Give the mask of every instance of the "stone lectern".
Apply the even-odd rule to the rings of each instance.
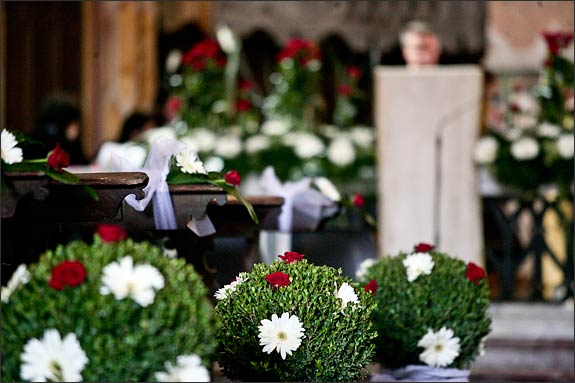
[[[421,68],[393,67],[382,66],[375,69],[375,121],[377,130],[378,180],[379,203],[378,207],[380,256],[394,254],[400,251],[411,251],[414,245],[420,242],[437,244],[439,250],[461,259],[483,265],[482,223],[479,196],[476,190],[475,172],[472,156],[474,144],[478,136],[482,104],[483,74],[479,67],[471,65]]]

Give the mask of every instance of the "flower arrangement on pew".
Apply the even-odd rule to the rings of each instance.
[[[379,334],[376,344],[376,359],[388,370],[385,375],[397,378],[411,375],[413,381],[427,380],[425,376],[440,380],[449,376],[467,379],[469,372],[455,369],[467,369],[476,357],[482,353],[483,343],[490,330],[491,319],[488,311],[490,304],[488,283],[484,270],[473,263],[466,263],[435,250],[433,246],[419,243],[410,253],[401,253],[397,256],[365,260],[358,270],[357,277],[374,296],[377,306],[373,313],[373,322]]]
[[[119,226],[101,225],[91,245],[77,241],[44,253],[36,263],[28,267],[21,265],[1,293],[3,359],[1,368],[3,379],[10,381],[172,381],[209,381],[215,341],[214,337],[215,321],[202,279],[183,259],[173,259],[162,256],[160,249],[146,242],[134,243]]]
[[[572,192],[574,147],[573,134],[573,76],[574,68],[572,59],[562,54],[562,50],[571,43],[574,35],[570,33],[545,33],[544,37],[548,46],[548,56],[540,72],[538,84],[531,90],[520,89],[513,92],[509,98],[505,124],[507,128],[503,130],[491,129],[487,135],[480,139],[475,149],[475,162],[479,165],[487,167],[501,184],[508,186],[519,192],[533,194],[543,185],[556,184],[560,194],[565,196]]]
[[[303,254],[287,252],[270,265],[256,264],[251,273],[242,273],[232,282],[216,292],[217,304],[214,312],[222,324],[216,335],[218,341],[217,360],[228,378],[250,381],[353,381],[361,379],[365,373],[364,367],[372,360],[374,346],[373,340],[376,336],[370,318],[374,305],[373,298],[349,278],[341,276],[341,271],[327,266],[316,266],[307,262]]]

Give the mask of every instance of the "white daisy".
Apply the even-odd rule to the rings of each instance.
[[[330,161],[337,166],[343,167],[354,162],[356,157],[356,152],[354,147],[352,141],[346,137],[340,137],[333,140],[328,149],[327,156]]]
[[[1,151],[1,158],[6,164],[10,164],[19,163],[23,161],[23,154],[22,149],[16,146],[18,142],[13,134],[4,129],[3,129],[1,133],[1,139],[0,143]]]
[[[434,267],[434,263],[432,258],[430,254],[424,253],[416,253],[409,255],[403,260],[403,264],[406,268],[408,280],[410,282],[412,282],[418,278],[421,274],[429,275]]]
[[[324,177],[316,177],[313,181],[321,193],[333,201],[337,202],[341,200],[341,195],[333,183],[328,179]]]
[[[336,290],[334,294],[337,299],[341,299],[341,312],[345,309],[349,303],[359,304],[360,303],[357,295],[354,290],[352,286],[351,286],[345,281],[338,290],[336,284]]]
[[[453,330],[443,327],[437,332],[435,332],[431,329],[422,337],[418,343],[418,347],[422,347],[426,349],[420,354],[419,359],[428,365],[434,367],[445,367],[449,365],[459,356],[460,348],[460,339],[454,336]]]
[[[214,295],[217,300],[224,300],[234,292],[236,291],[237,287],[248,279],[248,273],[240,273],[231,283],[224,286],[216,291]]]
[[[358,267],[355,274],[357,280],[363,280],[366,275],[368,270],[371,266],[377,262],[377,259],[373,258],[370,258],[363,260]]]
[[[20,375],[23,380],[43,382],[47,381],[74,382],[82,381],[81,373],[85,366],[89,360],[82,349],[75,333],[68,333],[62,341],[59,331],[55,329],[47,329],[44,334],[41,340],[35,338],[31,339],[27,342],[21,355],[21,359],[23,363],[20,370]]]
[[[155,379],[160,382],[210,382],[210,376],[207,368],[201,364],[201,358],[195,354],[188,355],[184,355],[178,356],[176,366],[173,366],[171,362],[165,362],[164,366],[167,372],[155,372]]]
[[[556,146],[560,156],[565,159],[570,159],[574,157],[575,146],[574,137],[568,134],[564,134],[559,137],[556,142]]]
[[[515,159],[520,161],[525,160],[530,160],[536,157],[539,153],[539,146],[536,140],[530,137],[524,137],[512,143],[511,148],[511,153]]]
[[[100,293],[104,295],[112,293],[118,301],[130,297],[141,306],[145,307],[154,302],[156,292],[164,287],[164,278],[160,272],[154,267],[148,264],[134,266],[133,261],[131,256],[124,256],[119,262],[113,262],[104,267],[103,274],[101,279],[103,284],[100,289]]]
[[[261,320],[261,325],[258,326],[259,332],[258,336],[260,340],[260,345],[264,346],[262,351],[270,354],[274,350],[281,354],[282,359],[286,360],[286,354],[292,355],[292,352],[297,350],[301,344],[301,339],[304,335],[305,329],[297,316],[284,312],[279,319],[276,314],[273,314],[271,320],[265,319]]]
[[[1,301],[4,303],[8,303],[10,297],[19,286],[28,283],[30,279],[30,274],[25,264],[21,264],[14,272],[8,282],[6,287],[2,287],[0,295],[1,295]]]
[[[475,162],[481,165],[490,164],[495,160],[499,146],[498,142],[495,138],[490,136],[487,136],[480,139],[475,147],[474,154],[474,158]]]
[[[202,162],[198,157],[196,152],[190,149],[181,152],[176,155],[176,163],[183,173],[194,174],[199,173],[204,174],[208,174]]]

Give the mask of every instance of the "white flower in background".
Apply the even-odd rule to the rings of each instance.
[[[190,135],[182,137],[179,140],[187,146],[189,150],[192,150],[196,152],[196,153],[200,152],[198,143],[196,139]]]
[[[10,297],[18,287],[29,282],[30,278],[30,274],[25,264],[20,264],[17,268],[12,275],[8,282],[6,287],[2,287],[0,295],[1,295],[1,301],[4,303],[8,303]]]
[[[226,100],[222,99],[215,101],[212,105],[211,110],[215,113],[225,113],[228,108],[228,103]]]
[[[209,152],[213,150],[216,144],[216,135],[211,131],[205,128],[197,128],[192,132],[191,137],[195,141],[198,148],[198,151],[203,152]]]
[[[564,134],[559,137],[556,142],[557,149],[561,157],[565,159],[570,159],[574,157],[575,144],[573,135]]]
[[[271,354],[274,350],[281,354],[282,359],[286,360],[286,354],[292,355],[292,352],[297,350],[301,344],[301,339],[304,335],[305,329],[297,316],[284,312],[279,319],[276,314],[273,314],[271,320],[265,319],[261,320],[261,325],[258,326],[259,332],[258,336],[260,340],[260,345],[264,346],[262,351]]]
[[[424,253],[415,253],[407,256],[402,262],[406,269],[408,280],[410,282],[414,282],[421,274],[427,275],[431,274],[434,264],[433,260],[430,254]]]
[[[510,128],[504,132],[504,134],[508,141],[512,142],[517,140],[518,139],[522,136],[522,130],[518,128]]]
[[[536,98],[532,96],[532,94],[526,91],[522,91],[514,93],[510,96],[510,103],[517,105],[522,112],[533,114],[537,114],[540,108],[539,104]]]
[[[189,149],[176,154],[176,163],[183,173],[194,174],[199,173],[204,174],[208,174],[204,167],[202,161],[198,158],[197,153],[193,150]]]
[[[360,303],[357,295],[354,290],[352,286],[351,286],[345,281],[338,290],[336,284],[336,290],[334,294],[337,299],[341,299],[341,312],[345,309],[349,303],[358,304]]]
[[[229,296],[236,291],[237,287],[248,279],[248,273],[240,273],[235,279],[235,280],[228,284],[217,290],[214,296],[217,300],[221,300],[225,299]]]
[[[118,262],[113,262],[104,267],[101,280],[103,284],[100,289],[100,293],[104,295],[112,293],[118,301],[129,297],[141,306],[145,307],[154,302],[156,291],[161,290],[164,286],[164,278],[160,272],[154,267],[148,264],[138,265],[134,266],[132,256],[125,256]]]
[[[245,149],[247,153],[252,154],[268,149],[270,146],[270,137],[263,135],[259,134],[249,137],[245,142]]]
[[[156,140],[160,138],[167,138],[175,140],[178,139],[175,130],[170,126],[166,126],[164,127],[159,127],[147,130],[142,133],[141,137],[150,144],[152,144]]]
[[[575,106],[575,99],[573,96],[573,94],[570,95],[570,96],[566,98],[565,103],[565,105],[564,105],[567,110],[573,111]]]
[[[242,142],[238,136],[229,134],[224,136],[220,137],[216,143],[214,152],[219,156],[229,159],[234,158],[240,154],[242,150]]]
[[[313,181],[321,193],[333,201],[337,202],[341,200],[341,195],[333,183],[328,179],[324,177],[316,177]]]
[[[165,63],[166,69],[168,73],[173,73],[177,71],[181,63],[182,58],[182,54],[180,50],[171,50],[168,55]]]
[[[490,136],[487,136],[480,139],[474,149],[474,159],[476,163],[483,165],[489,164],[493,163],[496,158],[497,152],[499,147],[499,143],[495,138]]]
[[[330,161],[337,166],[343,167],[350,164],[354,162],[356,156],[356,152],[351,140],[345,137],[340,137],[333,140],[329,146],[327,156]]]
[[[537,125],[537,117],[534,116],[529,114],[525,114],[521,113],[522,114],[515,115],[513,118],[513,125],[522,130],[531,128]]]
[[[182,355],[178,356],[176,366],[173,366],[171,362],[165,362],[164,366],[167,372],[155,372],[155,379],[160,382],[210,382],[210,375],[208,369],[201,364],[201,358],[195,354],[191,354],[189,355]]]
[[[375,140],[375,136],[374,129],[367,127],[358,126],[354,127],[350,130],[350,137],[355,144],[362,148],[367,149],[371,148],[374,144]]]
[[[216,37],[219,44],[223,51],[227,54],[233,53],[237,48],[238,45],[234,34],[231,29],[227,26],[222,26],[217,28],[216,33]]]
[[[332,139],[336,137],[341,135],[341,133],[338,127],[337,126],[328,124],[329,125],[323,125],[321,128],[325,137],[332,138]]]
[[[525,160],[530,160],[536,157],[539,153],[539,146],[536,140],[530,137],[523,137],[518,140],[512,143],[511,148],[511,153],[514,158],[520,161]]]
[[[364,260],[363,260],[358,267],[355,274],[357,280],[363,280],[366,275],[369,268],[377,262],[377,259],[373,258],[368,258]]]
[[[453,330],[443,327],[437,332],[435,332],[431,329],[422,337],[418,343],[418,347],[422,347],[426,349],[420,354],[419,359],[423,362],[432,367],[447,367],[459,356],[460,348],[460,339],[454,336]]]
[[[43,381],[76,382],[82,381],[81,373],[85,366],[89,361],[78,340],[75,333],[68,333],[62,341],[59,331],[55,329],[46,329],[41,340],[35,338],[31,339],[27,342],[21,355],[21,359],[23,363],[20,370],[20,375],[23,380],[40,382]]]
[[[178,253],[177,249],[173,249],[165,248],[163,250],[163,256],[167,258],[177,258],[178,254]]]
[[[205,169],[209,172],[221,172],[224,168],[225,164],[223,159],[219,157],[209,157],[204,163]]]
[[[563,125],[565,129],[569,130],[573,130],[574,126],[574,119],[573,115],[568,115],[563,118]]]
[[[23,161],[23,154],[22,149],[16,146],[18,142],[13,134],[4,129],[3,129],[1,133],[1,158],[6,164],[10,164],[19,163]]]
[[[485,343],[487,339],[487,336],[484,336],[480,341],[478,348],[478,355],[481,356],[485,355]]]
[[[560,127],[556,125],[546,122],[541,124],[537,127],[537,134],[541,137],[555,138],[559,136],[560,132]]]
[[[282,119],[283,120],[277,119],[272,119],[264,122],[261,127],[261,133],[271,136],[278,136],[286,134],[291,128],[291,124],[288,120]]]
[[[324,145],[321,139],[317,136],[310,133],[298,132],[288,136],[289,145],[293,146],[294,151],[297,156],[302,159],[307,159],[315,157],[321,154],[324,149]]]

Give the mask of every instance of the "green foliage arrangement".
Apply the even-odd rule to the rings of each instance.
[[[250,381],[357,381],[365,375],[364,367],[372,360],[374,347],[373,340],[376,335],[369,318],[375,306],[372,297],[348,278],[341,276],[341,271],[327,266],[316,266],[307,262],[302,255],[294,252],[287,252],[270,265],[256,264],[251,273],[241,273],[237,280],[219,290],[216,294],[218,301],[214,312],[222,324],[216,335],[218,341],[217,360],[229,378]],[[279,325],[275,327],[271,326],[272,322]]]
[[[206,297],[207,290],[198,274],[184,260],[163,257],[160,249],[146,242],[136,243],[104,224],[101,234],[95,236],[92,245],[77,241],[44,253],[37,263],[21,270],[19,283],[13,283],[2,290],[2,376],[5,381],[28,381],[31,377],[56,381],[154,381],[160,378],[176,379],[177,372],[170,364],[183,355],[196,354],[192,357],[206,379],[215,347],[214,333],[216,325],[211,304]],[[34,337],[38,351],[38,341],[48,329],[56,329],[64,340],[66,335],[75,334],[78,344],[70,349],[71,342],[69,338],[67,353],[45,345],[46,353],[30,353]],[[107,266],[128,256],[133,260],[134,273],[129,276],[130,270],[124,270],[110,279],[109,291],[105,295],[103,278]],[[154,297],[140,285],[162,277],[164,282],[154,284]],[[25,353],[29,362],[28,376],[22,376]],[[123,290],[121,284],[122,278],[129,278]],[[156,374],[168,369],[168,374]],[[123,293],[123,299],[116,296]]]
[[[491,321],[488,311],[490,304],[488,282],[482,269],[471,263],[467,265],[463,262],[440,252],[435,251],[429,246],[411,254],[401,253],[397,256],[380,258],[372,263],[360,278],[362,282],[367,283],[366,288],[374,293],[377,306],[373,313],[373,321],[378,333],[376,353],[378,361],[387,368],[394,369],[412,365],[427,365],[433,367],[468,368],[470,364],[481,351],[483,342],[490,330]],[[446,335],[448,331],[452,332],[450,336]]]

